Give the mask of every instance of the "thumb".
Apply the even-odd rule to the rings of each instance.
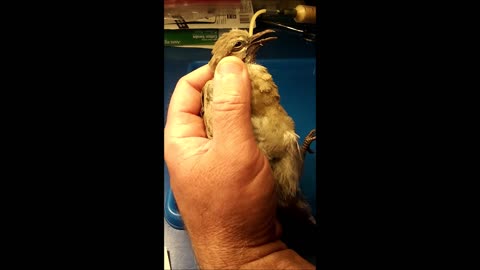
[[[240,143],[254,140],[251,119],[251,84],[246,65],[237,57],[230,56],[222,59],[216,67],[214,78],[214,88],[212,100],[212,108],[214,117],[212,122],[214,133],[213,139],[221,141],[231,146],[240,144]]]

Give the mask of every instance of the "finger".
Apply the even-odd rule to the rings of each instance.
[[[214,76],[208,64],[201,67],[181,78],[177,84],[170,101],[169,105],[165,130],[165,136],[176,137],[205,137],[205,134],[203,121],[199,116],[201,105],[201,93],[203,85]]]
[[[204,65],[181,78],[178,82],[174,91],[172,95],[171,100],[169,105],[168,114],[175,116],[175,113],[181,112],[185,112],[197,115],[200,111],[200,102],[201,92],[203,87],[208,80],[212,79],[213,73],[208,65]]]
[[[244,63],[239,59],[235,57],[226,57],[220,61],[215,71],[213,96],[212,101],[212,108],[214,117],[212,120],[213,129],[215,134],[214,139],[234,145],[245,141],[254,140],[252,126],[250,118],[251,114],[250,110],[251,106],[251,87],[247,69]]]

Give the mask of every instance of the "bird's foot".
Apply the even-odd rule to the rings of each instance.
[[[315,153],[310,148],[311,143],[316,140],[316,129],[312,129],[305,138],[302,147],[302,153],[305,154],[306,152],[311,153]]]

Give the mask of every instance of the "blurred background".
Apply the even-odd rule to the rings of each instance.
[[[206,48],[211,48],[221,34],[233,28],[246,29],[248,31],[250,20],[255,12],[261,9],[266,9],[267,13],[260,15],[256,20],[257,23],[262,23],[282,28],[287,31],[291,31],[303,34],[306,39],[315,42],[317,29],[315,7],[314,1],[284,0],[221,0],[217,1],[197,0],[166,0],[164,14],[164,42],[165,46],[176,46]]]

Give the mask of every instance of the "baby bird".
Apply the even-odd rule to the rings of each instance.
[[[235,56],[243,60],[246,64],[251,82],[251,119],[254,135],[258,146],[265,155],[269,161],[275,181],[275,187],[279,208],[295,208],[307,212],[312,223],[316,221],[311,215],[310,208],[303,198],[299,189],[299,183],[304,161],[305,153],[310,151],[309,144],[317,138],[313,129],[306,138],[301,148],[298,143],[299,136],[296,134],[294,121],[280,104],[280,97],[277,86],[267,68],[255,63],[257,50],[266,42],[277,38],[271,37],[261,38],[266,34],[275,32],[271,30],[266,30],[250,36],[248,32],[243,30],[234,29],[222,35],[215,44],[212,51],[212,57],[208,64],[213,71],[221,59],[227,56]],[[205,125],[208,138],[212,138],[215,133],[211,126],[212,114],[210,103],[214,91],[221,91],[221,89],[214,89],[213,79],[206,83],[202,91],[202,108],[201,112]]]

